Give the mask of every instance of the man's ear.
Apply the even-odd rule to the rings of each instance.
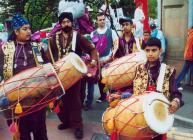
[[[18,35],[19,34],[19,30],[14,30],[15,34]]]
[[[161,49],[160,47],[160,56],[163,51],[162,47]]]

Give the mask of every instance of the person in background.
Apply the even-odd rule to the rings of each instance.
[[[185,76],[188,73],[189,69],[192,75],[189,75],[193,77],[193,25],[188,31],[188,35],[185,48],[184,53],[184,60],[185,60],[182,70],[178,76],[176,80],[177,80],[176,85],[177,83],[177,87],[181,90],[183,90],[183,89],[180,84],[182,80],[183,80]]]
[[[135,37],[142,38],[143,36],[143,30],[144,26],[143,23],[145,19],[145,16],[142,9],[143,7],[143,3],[142,2],[138,2],[137,5],[137,7],[134,13],[134,21],[136,29],[135,32]]]
[[[139,51],[142,48],[137,48],[136,41],[134,36],[132,32],[133,22],[130,18],[126,17],[118,19],[120,24],[121,24],[122,28],[122,35],[119,39],[119,46],[117,50],[115,51],[114,58],[119,58],[126,55],[127,54],[131,54],[131,53]]]
[[[108,63],[112,61],[113,60],[112,56],[112,52],[114,47],[117,48],[118,44],[118,39],[117,35],[115,31],[107,27],[106,28],[105,17],[104,13],[99,13],[97,16],[97,22],[98,28],[94,31],[91,34],[92,42],[94,43],[99,54],[99,63],[102,69],[103,66]],[[101,79],[99,79],[98,82],[98,84],[100,92],[100,96],[97,100],[98,103],[100,103],[106,100],[106,94],[104,91],[105,84],[101,83]]]
[[[149,39],[150,39],[151,35],[150,31],[146,30],[145,30],[143,34],[143,39],[141,45],[142,43],[141,47],[142,45],[142,50],[145,46],[145,45]]]
[[[155,23],[151,23],[150,25],[151,33],[151,37],[154,37],[160,39],[162,47],[161,59],[159,60],[162,62],[164,62],[166,55],[166,50],[167,50],[166,46],[167,48],[166,43],[165,37],[163,33],[160,29],[157,28]]]

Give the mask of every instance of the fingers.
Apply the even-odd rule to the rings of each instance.
[[[170,106],[169,107],[169,113],[173,114],[177,111],[179,107],[176,101],[172,101]]]

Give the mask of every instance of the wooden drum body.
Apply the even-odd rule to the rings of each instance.
[[[102,120],[104,129],[107,134],[111,134],[114,130],[115,131],[119,134],[119,138],[122,140],[134,139],[141,140],[148,140],[158,135],[159,134],[163,134],[167,132],[172,126],[174,121],[174,115],[168,113],[168,106],[169,102],[165,97],[165,96],[160,93],[155,92],[151,92],[153,93],[150,93],[138,96],[133,96],[129,99],[121,100],[117,106],[115,108],[107,109],[103,116]],[[111,117],[109,117],[110,115],[111,113]]]
[[[137,66],[146,62],[146,56],[144,52],[142,51],[139,52],[130,54],[129,54],[120,58],[119,58],[115,60],[111,63],[106,66],[102,69],[102,83],[103,83],[107,86],[113,89],[119,89],[127,86],[131,84],[135,76]]]
[[[19,73],[6,81],[1,83],[0,90],[0,99],[7,97],[9,104],[8,106],[0,106],[1,109],[14,109],[17,103],[19,102],[23,108],[23,113],[18,115],[22,116],[35,112],[46,106],[49,102],[53,101],[63,93],[59,91],[61,86],[64,90],[65,90],[69,89],[72,85],[76,83],[83,75],[87,73],[87,68],[86,66],[79,56],[73,53],[70,53],[62,59],[56,62],[53,68],[53,65],[49,63],[36,67],[25,70]],[[54,69],[56,68],[57,70]]]

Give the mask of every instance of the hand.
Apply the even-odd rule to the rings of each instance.
[[[171,103],[171,105],[169,107],[169,111],[172,115],[173,114],[178,110],[179,106],[180,105],[176,102],[178,101],[173,100]]]
[[[116,99],[120,99],[121,97],[122,96],[116,93],[112,93],[114,94],[110,94],[108,100],[110,102],[111,102]]]
[[[54,64],[53,63],[54,70],[55,68],[56,73],[58,73],[60,69],[60,67]]]

